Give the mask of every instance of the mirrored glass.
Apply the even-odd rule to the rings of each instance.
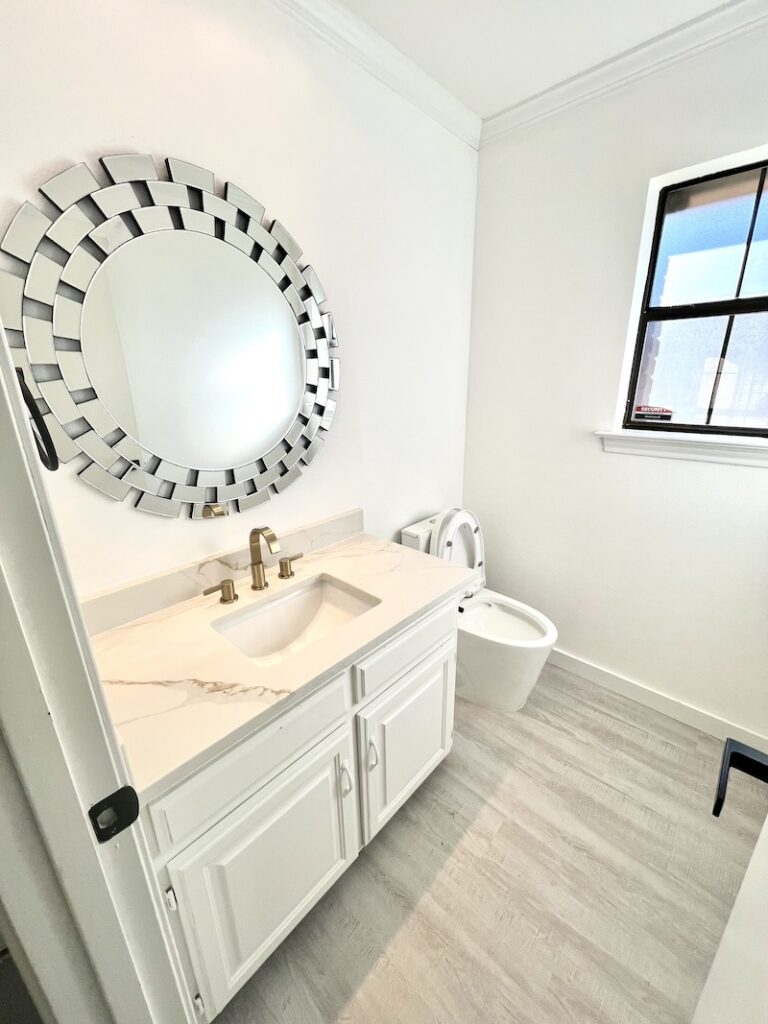
[[[272,279],[250,258],[219,239],[189,231],[162,231],[135,238],[116,249],[98,270],[88,290],[83,306],[82,347],[85,364],[96,393],[122,429],[149,451],[167,461],[198,469],[219,470],[254,461],[276,445],[296,417],[303,393],[305,375],[304,352],[298,325],[287,301]]]
[[[650,301],[650,306],[666,306],[735,298],[761,172],[757,169],[670,191],[666,197],[662,230]]]

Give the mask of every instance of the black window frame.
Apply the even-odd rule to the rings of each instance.
[[[624,429],[658,432],[702,434],[712,436],[724,436],[768,438],[768,428],[720,426],[710,424],[687,424],[656,420],[637,421],[632,419],[648,323],[720,316],[729,316],[709,404],[707,419],[711,420],[716,397],[736,315],[768,311],[768,295],[745,298],[738,297],[744,277],[768,170],[767,159],[668,184],[659,191],[647,274],[644,288],[622,425]],[[651,306],[650,301],[658,260],[667,196],[674,191],[758,169],[761,171],[736,290],[737,298],[667,306]]]

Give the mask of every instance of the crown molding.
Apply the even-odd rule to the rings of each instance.
[[[643,78],[768,23],[768,6],[764,0],[732,0],[720,7],[566,80],[483,121],[481,146],[494,142],[513,132],[527,127],[567,109],[612,92],[633,81]]]
[[[482,119],[466,107],[455,97],[354,14],[335,0],[269,0],[273,5],[293,18],[318,37],[418,108],[474,149],[479,147]]]

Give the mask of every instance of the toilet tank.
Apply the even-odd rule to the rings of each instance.
[[[401,544],[407,547],[413,548],[420,551],[428,553],[433,526],[436,521],[437,513],[433,515],[417,522],[401,530]]]

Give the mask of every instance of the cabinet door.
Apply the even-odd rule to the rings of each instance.
[[[448,753],[452,740],[455,674],[455,644],[453,640],[442,646],[362,711],[358,716],[363,807],[364,840],[368,842]]]
[[[358,800],[354,788],[355,771],[351,727],[343,726],[215,826],[168,864],[169,872],[208,1019],[213,1018],[357,856],[359,842]]]

